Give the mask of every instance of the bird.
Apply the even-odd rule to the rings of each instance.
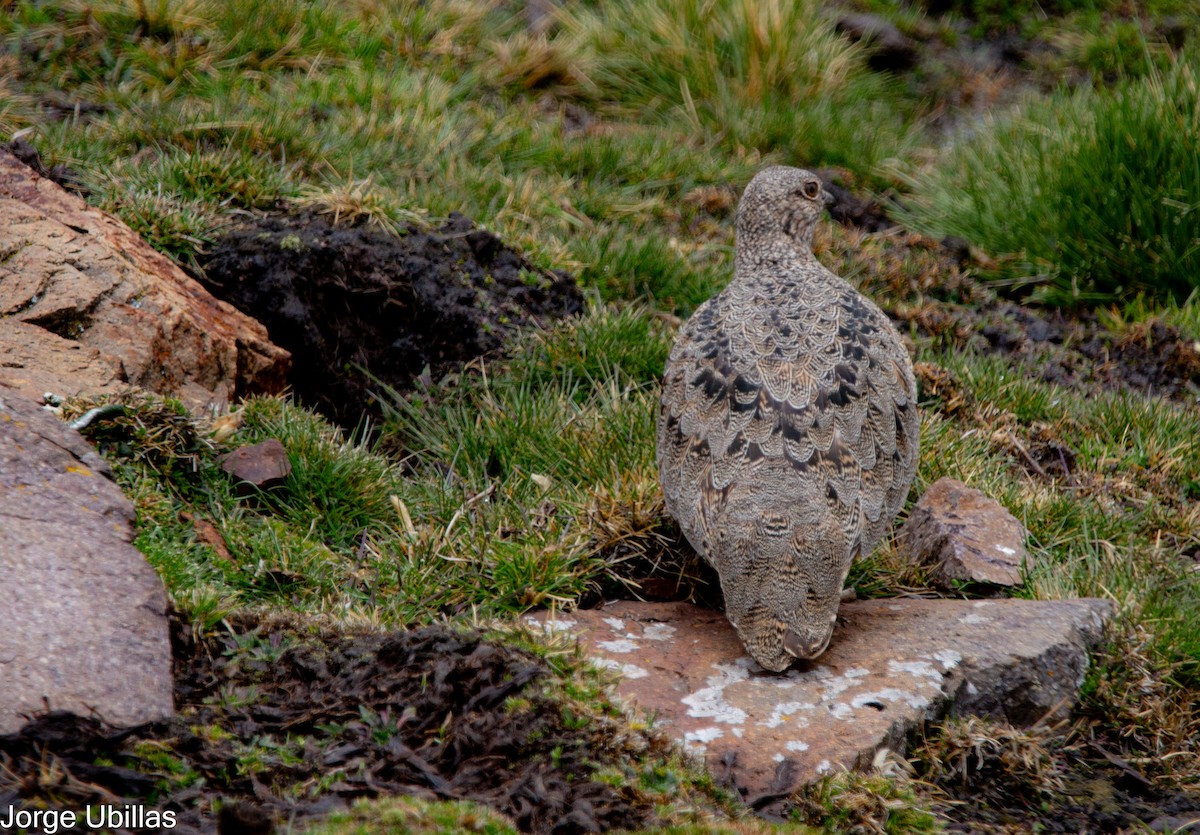
[[[920,444],[916,389],[911,361],[895,328],[878,306],[817,260],[812,250],[813,231],[831,197],[815,174],[797,167],[771,166],[754,175],[737,203],[734,276],[726,287],[699,307],[680,328],[665,365],[656,429],[656,456],[665,509],[678,523],[688,542],[718,572],[728,618],[749,654],[763,669],[781,673],[797,659],[815,659],[829,646],[851,562],[872,552],[902,509],[915,475]]]

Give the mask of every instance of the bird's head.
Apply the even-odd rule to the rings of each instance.
[[[773,166],[760,171],[746,187],[738,204],[736,224],[739,249],[768,247],[773,244],[786,246],[790,244],[802,252],[810,252],[814,227],[822,212],[833,198],[816,175],[804,169],[782,166]]]
[[[798,659],[812,659],[822,655],[829,643],[833,632],[848,564],[838,543],[843,538],[835,535],[796,538],[795,528],[780,515],[764,511],[756,521],[752,548],[740,549],[716,561],[724,596],[727,616],[749,654],[766,670],[781,672]]]
[[[743,587],[733,600],[726,594],[726,611],[748,653],[765,669],[775,672],[786,670],[795,660],[815,659],[824,652],[832,637],[840,596],[840,588],[831,587],[827,589],[797,588],[788,595],[788,590],[777,587],[763,587],[759,595],[747,594]]]

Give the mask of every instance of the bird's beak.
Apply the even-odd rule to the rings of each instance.
[[[825,204],[827,208],[831,206],[835,202],[835,198],[832,193],[825,189],[822,189],[822,197]]]
[[[799,659],[810,659],[819,656],[829,643],[831,633],[822,639],[811,641],[806,641],[794,631],[788,630],[784,638],[784,648],[787,653]]]

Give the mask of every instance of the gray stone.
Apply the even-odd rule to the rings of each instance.
[[[838,628],[829,649],[816,661],[798,662],[782,674],[767,673],[749,658],[723,613],[680,603],[657,604],[622,601],[553,618],[543,612],[526,619],[542,628],[578,636],[592,657],[622,675],[616,690],[628,703],[651,713],[687,750],[703,755],[714,774],[729,773],[746,795],[772,792],[838,769],[868,766],[882,747],[903,752],[909,734],[928,720],[967,713],[1002,717],[1017,725],[1030,725],[1047,716],[1068,712],[1087,668],[1088,650],[1098,643],[1111,604],[1095,599],[1054,601],[889,599],[858,601],[842,605]]]
[[[527,0],[524,11],[527,29],[533,36],[543,36],[552,29],[556,21],[556,17],[559,11],[559,0]]]
[[[929,487],[913,507],[908,518],[896,536],[897,547],[915,563],[929,565],[933,568],[932,581],[939,587],[949,589],[960,583],[980,583],[1001,586],[1019,585],[1021,565],[1028,556],[1025,546],[1028,531],[1006,508],[980,491],[951,478],[942,478]]]
[[[1147,829],[1154,832],[1171,833],[1171,835],[1181,835],[1195,833],[1200,833],[1200,809],[1189,814],[1158,817],[1147,825]]]
[[[37,405],[4,385],[0,385],[0,734],[17,730],[29,714],[49,708],[96,715],[113,724],[126,725],[167,716],[173,711],[171,657],[164,587],[155,571],[132,545],[134,509],[111,479],[109,468],[83,438]]]

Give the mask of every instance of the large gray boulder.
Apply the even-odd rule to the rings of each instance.
[[[31,713],[51,709],[97,716],[115,725],[134,724],[170,715],[173,710],[171,656],[164,586],[155,571],[132,545],[134,509],[113,482],[107,465],[79,434],[11,388],[0,383],[0,734],[17,730]]]

